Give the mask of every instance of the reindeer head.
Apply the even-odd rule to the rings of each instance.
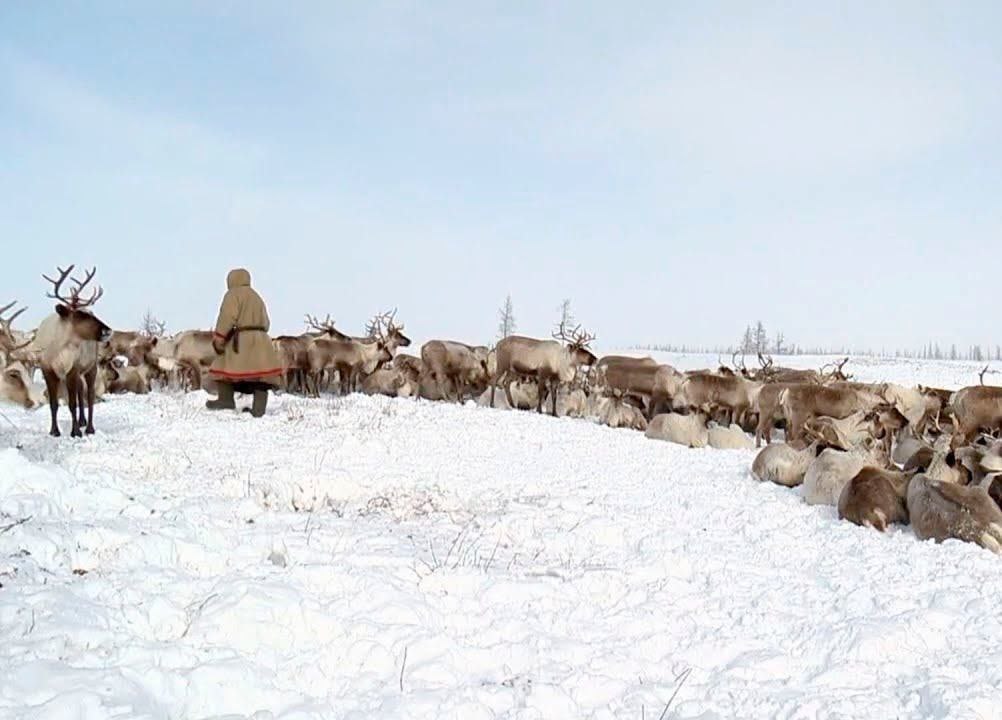
[[[593,366],[597,360],[596,356],[590,349],[590,345],[596,338],[578,325],[572,330],[568,331],[563,320],[557,330],[552,333],[553,338],[566,344],[571,361],[571,365],[576,368],[583,365],[589,367]]]
[[[42,404],[41,400],[38,396],[27,370],[21,362],[12,360],[9,350],[2,353],[3,360],[2,375],[0,375],[0,399],[19,405],[27,409],[32,409]]]
[[[373,317],[366,329],[369,337],[380,337],[393,352],[400,347],[407,347],[411,345],[411,339],[403,334],[404,325],[395,325],[396,308],[390,312],[381,313]]]
[[[111,329],[93,314],[90,308],[103,296],[103,289],[99,287],[86,298],[81,298],[81,293],[92,280],[96,272],[96,268],[91,269],[82,281],[69,276],[75,266],[71,265],[66,269],[58,268],[59,276],[57,281],[44,275],[42,277],[55,287],[47,296],[58,301],[55,307],[56,312],[63,322],[70,323],[74,334],[81,340],[88,341],[106,342],[111,337]],[[61,287],[68,277],[73,284],[69,296],[61,295]]]

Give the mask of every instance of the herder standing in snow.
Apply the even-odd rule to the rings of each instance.
[[[214,331],[213,344],[217,357],[209,371],[212,378],[217,381],[219,389],[217,399],[208,401],[205,406],[212,410],[235,408],[234,392],[253,393],[252,415],[259,418],[265,414],[269,389],[278,385],[282,372],[279,359],[268,334],[270,323],[264,301],[252,287],[249,271],[242,268],[231,270],[227,277],[227,291],[223,299]]]

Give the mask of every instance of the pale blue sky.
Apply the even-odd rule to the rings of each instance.
[[[0,3],[0,233],[5,246],[0,303],[16,298],[31,305],[25,326],[49,308],[40,274],[61,263],[97,264],[106,291],[99,313],[114,326],[135,326],[148,305],[177,329],[210,324],[230,266],[245,265],[269,304],[276,330],[298,330],[303,312],[332,313],[346,331],[360,332],[373,311],[394,305],[414,336],[489,341],[496,331],[496,309],[511,292],[521,332],[546,334],[564,296],[605,346],[649,342],[727,343],[756,317],[804,344],[918,345],[930,338],[961,344],[1002,342],[997,319],[1002,215],[1002,2],[836,2],[832,3],[114,2]]]

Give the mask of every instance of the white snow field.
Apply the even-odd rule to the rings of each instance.
[[[358,396],[313,401],[277,395],[264,419],[203,409],[204,394],[112,397],[96,407],[97,436],[80,440],[48,438],[48,412],[3,408],[0,436],[0,717],[37,719],[370,718],[458,719],[857,718],[1002,718],[1002,562],[973,544],[919,542],[906,527],[883,534],[838,521],[833,508],[807,507],[796,491],[759,483],[749,475],[753,451],[690,450],[583,421],[477,408]],[[859,361],[849,366],[858,377],[951,386],[977,381],[974,364]],[[713,364],[716,358],[664,357],[682,367]]]

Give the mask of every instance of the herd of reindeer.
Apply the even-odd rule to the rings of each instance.
[[[492,347],[436,339],[422,345],[420,356],[399,351],[412,345],[393,312],[375,315],[360,338],[339,331],[332,320],[306,315],[306,332],[272,340],[283,365],[282,391],[314,396],[334,390],[457,402],[470,400],[491,408],[547,410],[555,416],[593,418],[606,425],[644,431],[647,437],[696,448],[747,449],[766,443],[751,465],[754,477],[788,487],[801,486],[806,503],[836,506],[839,517],[883,532],[891,524],[911,524],[919,539],[967,541],[1002,555],[1002,386],[975,385],[958,390],[854,382],[845,372],[847,359],[812,371],[780,367],[759,354],[759,367],[750,369],[736,354],[717,368],[683,372],[649,358],[595,355],[590,348],[595,336],[562,324],[549,340],[507,336]],[[14,302],[0,308],[0,359],[3,369],[0,399],[34,409],[45,401],[33,384],[36,371],[41,371],[51,415],[51,435],[59,436],[58,414],[61,403],[68,405],[73,437],[94,432],[94,402],[106,393],[147,393],[158,387],[215,391],[207,370],[215,359],[211,331],[187,330],[165,338],[162,326],[139,331],[112,330],[93,313],[103,290],[90,288],[95,270],[75,278],[73,265],[48,280],[56,310],[30,333],[11,327],[24,310]],[[772,443],[772,434],[782,428],[783,443]]]

